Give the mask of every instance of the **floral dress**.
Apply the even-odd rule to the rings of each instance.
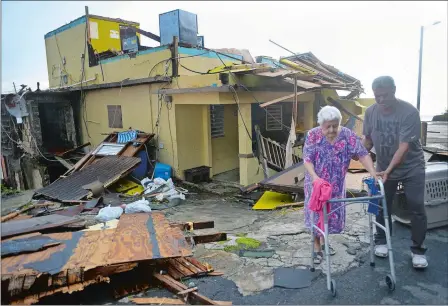
[[[338,136],[333,144],[329,143],[323,134],[320,126],[309,130],[305,143],[303,151],[303,158],[305,162],[312,163],[317,175],[328,182],[332,185],[332,198],[345,198],[345,178],[350,162],[353,157],[362,157],[368,154],[360,139],[354,132],[347,128],[342,127]],[[341,233],[345,226],[345,206],[329,215],[329,234]],[[311,197],[313,185],[311,176],[306,171],[304,184],[305,198],[305,224],[311,230],[310,220],[312,211],[309,208],[309,201]],[[338,208],[345,203],[332,203],[331,210]],[[314,213],[314,224],[317,224],[319,217],[318,213]],[[314,232],[320,237],[320,233],[315,230]]]

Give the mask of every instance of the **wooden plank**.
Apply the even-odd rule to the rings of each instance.
[[[70,149],[60,154],[58,154],[58,156],[63,157],[71,153],[78,151],[78,150],[88,146],[92,144],[89,142],[86,143],[72,149]]]
[[[303,201],[301,202],[300,202],[284,204],[278,206],[274,209],[279,209],[295,207],[303,207],[304,203]]]
[[[171,259],[169,262],[171,266],[175,269],[181,274],[182,274],[182,277],[189,277],[195,274],[195,273],[190,270],[175,260],[175,259]]]
[[[15,299],[11,301],[11,305],[26,305],[38,303],[40,299],[44,297],[53,295],[57,293],[66,293],[70,294],[79,291],[84,290],[87,286],[103,282],[108,282],[110,281],[108,277],[99,277],[99,278],[72,285],[57,288],[24,297],[24,298]]]
[[[8,237],[16,235],[34,232],[40,231],[46,229],[54,228],[79,221],[79,220],[75,218],[58,215],[47,215],[49,216],[36,217],[31,219],[14,221],[9,222],[1,224],[1,237]]]
[[[189,262],[197,267],[204,272],[207,272],[208,270],[208,268],[200,262],[194,258],[192,257],[186,257],[185,260],[189,261]]]
[[[217,304],[216,305],[231,306],[232,304],[232,302],[230,301],[216,301],[217,300],[213,301]]]
[[[62,158],[63,157],[57,156],[55,155],[54,157],[65,167],[69,170],[73,168],[74,165],[71,163]]]
[[[107,264],[121,263],[173,257],[191,256],[192,252],[185,239],[182,232],[177,228],[171,227],[161,211],[148,213],[126,214],[122,215],[116,230],[115,236],[108,255]]]
[[[176,294],[179,295],[180,295],[180,296],[188,294],[192,292],[194,292],[198,290],[198,287],[192,287],[194,288],[189,288],[181,291]]]
[[[223,272],[215,271],[214,272],[210,272],[206,274],[209,276],[221,276],[225,274]]]
[[[168,275],[161,275],[156,273],[152,275],[163,284],[167,289],[176,294],[181,291],[188,289],[188,287],[181,283],[175,280]],[[196,292],[192,292],[188,297],[192,299],[203,305],[217,305],[216,302],[204,296],[203,296]]]
[[[199,222],[193,222],[177,223],[173,223],[169,224],[173,227],[176,227],[181,229],[182,230],[194,230],[205,229],[214,228],[214,221],[201,221]]]
[[[225,233],[215,233],[217,234],[199,235],[198,235],[186,237],[185,238],[191,241],[191,239],[193,239],[195,244],[200,244],[214,242],[222,241],[226,241],[227,239],[227,234]]]
[[[182,265],[191,271],[192,275],[199,275],[203,273],[203,271],[194,265],[187,261],[185,257],[181,257],[175,259],[178,263]]]
[[[124,151],[118,155],[132,157],[134,156],[154,137],[154,134],[139,134],[137,138],[131,142],[135,143],[139,143],[139,145],[137,146],[130,145],[126,147]]]
[[[185,302],[179,299],[165,298],[160,298],[154,297],[156,298],[132,298],[130,301],[138,305],[146,305],[150,304],[165,305],[185,305]]]
[[[294,98],[295,94],[291,94],[291,95],[284,96],[267,102],[260,104],[260,107],[263,108],[267,107],[268,106],[288,99]],[[297,92],[297,96],[302,94],[306,92],[304,91],[299,91],[301,92]]]

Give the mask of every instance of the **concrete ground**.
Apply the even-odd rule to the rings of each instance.
[[[254,211],[247,202],[231,196],[200,195],[191,195],[182,205],[165,210],[168,219],[172,221],[200,221],[215,220],[215,228],[197,231],[196,233],[226,232],[232,241],[225,243],[214,243],[195,246],[194,256],[201,261],[209,263],[218,271],[225,272],[223,277],[206,277],[188,280],[198,286],[200,293],[214,300],[232,301],[234,305],[245,304],[262,304],[266,305],[295,304],[448,304],[448,233],[447,228],[429,231],[426,241],[430,265],[426,271],[416,271],[411,267],[409,246],[410,242],[410,233],[407,227],[394,223],[393,245],[397,277],[396,290],[390,294],[385,283],[385,277],[389,272],[388,260],[377,259],[375,268],[370,267],[368,258],[367,217],[361,206],[347,206],[347,224],[344,234],[331,236],[331,243],[338,253],[331,258],[332,271],[338,290],[338,296],[333,298],[326,288],[326,268],[320,267],[324,272],[313,281],[310,287],[301,289],[285,289],[274,287],[273,274],[276,267],[289,267],[304,268],[310,262],[310,237],[304,225],[303,209],[292,209],[281,211]],[[111,299],[107,284],[87,287],[84,291],[63,296],[56,296],[40,300],[44,304],[66,303],[73,304],[131,304],[129,296],[118,301]],[[261,242],[261,248],[275,250],[274,256],[268,258],[249,258],[223,250],[225,246],[241,235],[254,238]],[[171,293],[163,289],[153,289],[134,296],[163,297],[174,297]]]

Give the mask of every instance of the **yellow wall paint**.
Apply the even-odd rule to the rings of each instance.
[[[171,165],[176,175],[178,171],[177,140],[176,133],[176,112],[174,103],[169,110],[164,102],[159,112],[157,95],[152,95],[152,103],[150,103],[148,85],[140,85],[131,87],[123,87],[120,93],[120,88],[88,91],[86,97],[86,113],[85,117],[88,128],[88,134],[83,121],[82,126],[82,134],[84,142],[90,141],[94,147],[102,142],[106,136],[101,134],[109,133],[115,131],[122,131],[126,130],[130,127],[149,133],[158,133],[158,141],[159,145],[158,157],[160,162]],[[121,105],[123,124],[123,129],[115,129],[109,128],[108,119],[107,105]],[[159,117],[159,129],[153,130],[158,117]],[[83,109],[80,116],[84,116]]]
[[[224,105],[224,137],[213,138],[211,139],[212,149],[212,163],[213,175],[221,173],[235,169],[239,167],[239,159],[238,154],[239,150],[238,145],[238,110],[236,105]]]
[[[81,81],[82,69],[81,56],[84,52],[85,22],[45,39],[47,62],[47,66],[49,81],[49,88],[55,88],[75,84]],[[120,82],[128,78],[131,80],[134,79],[153,77],[157,75],[165,75],[165,70],[168,76],[172,75],[171,64],[165,67],[163,60],[171,58],[171,51],[166,49],[164,50],[156,50],[151,53],[137,55],[134,59],[127,56],[92,67],[89,67],[88,59],[88,55],[86,56],[84,81],[88,80],[84,85],[101,84],[116,82]],[[60,79],[58,66],[68,73],[68,84],[61,84]],[[62,60],[65,56],[66,61],[65,68],[62,64]],[[153,69],[156,64],[157,66]]]
[[[109,32],[114,31],[120,33],[120,25],[129,25],[125,22],[120,22],[102,19],[96,18],[89,18],[90,27],[91,31],[90,32],[92,36],[94,27],[95,29],[94,23],[96,23],[97,33],[97,38],[91,37],[91,42],[93,49],[100,53],[105,51],[114,49],[120,52],[121,48],[121,42],[119,34],[117,38],[113,38],[114,36]],[[137,28],[139,28],[139,25],[133,24]],[[140,35],[138,32],[137,35],[140,39]]]
[[[184,170],[205,165],[209,166],[206,160],[206,146],[204,134],[204,127],[202,122],[203,110],[206,106],[200,105],[176,105],[176,115],[177,143],[179,154],[178,158],[179,160],[178,175],[182,178],[184,178]]]
[[[120,88],[97,90],[87,92],[85,101],[86,109],[85,117],[90,137],[86,133],[84,124],[82,125],[83,129],[84,141],[90,141],[94,146],[99,144],[106,136],[101,133],[109,133],[115,131],[121,131],[126,130],[130,127],[147,132],[151,132],[152,128],[151,112],[149,100],[149,94],[146,86],[137,86],[133,87],[123,87],[120,93]],[[121,105],[123,126],[123,129],[109,128],[107,105]]]
[[[81,80],[81,56],[84,52],[85,22],[60,33],[51,36],[45,39],[48,77],[49,81],[49,87],[51,88],[75,84]],[[68,74],[68,84],[61,83],[61,80],[59,72],[59,66],[63,71],[63,72]],[[63,60],[65,57],[65,65],[63,65]],[[88,62],[86,61],[86,67],[88,67]]]

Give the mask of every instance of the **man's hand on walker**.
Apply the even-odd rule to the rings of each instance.
[[[379,172],[378,171],[377,176],[382,179],[383,184],[387,181],[389,174],[389,172],[387,171],[381,171],[383,172]]]

